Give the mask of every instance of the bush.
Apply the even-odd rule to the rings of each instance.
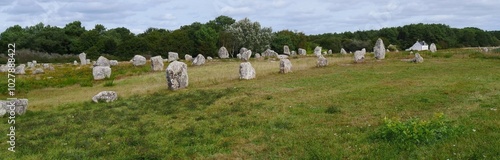
[[[451,122],[447,120],[443,114],[436,114],[432,119],[428,121],[415,118],[410,119],[404,122],[396,120],[385,118],[382,125],[376,131],[373,138],[377,140],[382,140],[387,142],[392,143],[398,146],[406,148],[424,144],[430,144],[447,138],[458,134],[458,127],[452,126]]]
[[[79,61],[79,59],[78,55],[67,55],[69,54],[62,55],[54,53],[50,54],[48,53],[29,50],[25,49],[20,49],[22,50],[16,50],[16,54],[15,56],[16,62],[17,64],[30,62],[34,60],[35,60],[39,63],[71,63],[75,60]],[[5,64],[7,60],[7,58],[5,54],[1,54],[0,61],[0,63]]]

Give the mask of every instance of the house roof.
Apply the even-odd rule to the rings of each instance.
[[[424,41],[419,41],[421,42],[417,41],[416,43],[418,43],[422,45],[422,46],[429,45]]]

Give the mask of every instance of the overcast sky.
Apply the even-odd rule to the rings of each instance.
[[[24,27],[34,25],[40,22],[50,25],[64,27],[65,24],[75,21],[81,21],[87,30],[94,28],[95,24],[102,24],[108,29],[119,27],[125,27],[136,33],[141,33],[149,27],[162,28],[173,30],[183,25],[188,25],[194,22],[204,23],[214,19],[220,15],[226,15],[238,20],[247,17],[251,20],[260,22],[262,26],[272,27],[273,31],[277,31],[285,29],[301,31],[307,34],[315,34],[352,31],[376,29],[399,26],[415,23],[443,23],[455,28],[476,27],[486,30],[500,30],[500,0],[416,0],[412,1],[398,0],[262,0],[125,0],[118,1],[97,0],[1,0],[0,4],[0,32],[11,26],[18,24]]]

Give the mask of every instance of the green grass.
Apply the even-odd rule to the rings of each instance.
[[[93,80],[92,69],[89,65],[85,66],[75,66],[66,64],[64,65],[57,65],[54,71],[46,70],[44,74],[36,75],[32,75],[30,70],[28,70],[26,75],[16,75],[16,92],[18,96],[22,97],[27,95],[30,91],[38,89],[47,88],[61,88],[74,85],[79,85],[82,87],[90,87],[95,84],[99,84],[104,81],[99,81]],[[139,75],[150,72],[150,65],[147,64],[143,66],[136,67],[129,64],[120,64],[120,65],[112,67],[112,77],[121,78],[130,76]],[[8,96],[7,87],[7,73],[0,73],[0,82],[0,97],[4,97]],[[103,80],[106,81],[106,86],[109,81]]]
[[[169,92],[164,81],[164,73],[158,73],[134,75],[113,81],[114,86],[104,88],[120,91],[120,87],[130,87],[134,84],[148,83],[140,87],[152,86],[159,89],[146,93],[121,97],[125,92],[119,92],[120,99],[112,103],[91,103],[87,96],[82,102],[58,105],[37,110],[29,110],[27,114],[16,118],[16,154],[7,151],[8,143],[0,143],[2,158],[9,159],[231,159],[239,158],[246,159],[498,159],[500,142],[495,140],[500,138],[500,117],[497,110],[500,105],[500,68],[498,59],[469,57],[470,53],[454,54],[450,57],[441,56],[433,57],[424,53],[425,63],[417,64],[400,61],[413,56],[405,53],[390,53],[389,59],[378,61],[370,59],[360,64],[353,64],[350,56],[335,55],[329,58],[330,66],[323,68],[314,68],[316,59],[312,57],[291,59],[294,73],[279,74],[279,63],[264,60],[251,62],[258,72],[255,80],[237,80],[238,62],[211,62],[204,66],[189,68],[190,86],[186,89]],[[414,127],[416,132],[409,132],[408,136],[398,136],[394,134],[381,134],[383,130],[393,129],[388,124],[396,125],[395,134]],[[71,88],[76,95],[79,90],[95,89],[101,86]],[[6,117],[0,126],[6,133],[8,126]],[[435,117],[436,113],[446,114],[446,119]],[[440,134],[447,130],[452,134]],[[452,50],[439,52],[461,52]],[[383,120],[386,116],[393,121]],[[33,94],[35,101],[41,101]]]

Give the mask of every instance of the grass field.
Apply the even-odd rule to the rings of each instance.
[[[1,159],[233,159],[237,158],[248,159],[500,159],[500,117],[497,110],[500,105],[500,59],[498,54],[486,54],[463,50],[449,50],[436,53],[421,53],[426,62],[417,64],[400,61],[412,57],[407,53],[389,53],[386,60],[378,61],[368,56],[366,62],[354,65],[351,57],[338,55],[327,57],[330,66],[322,68],[315,68],[316,57],[291,58],[293,73],[279,74],[279,62],[267,60],[251,61],[257,72],[257,78],[252,80],[238,80],[238,61],[232,60],[209,62],[206,66],[188,67],[190,85],[186,90],[168,91],[164,72],[149,72],[141,70],[133,74],[124,72],[114,79],[112,87],[102,82],[93,82],[91,87],[82,87],[78,84],[61,87],[40,88],[27,91],[24,95],[30,100],[29,111],[25,115],[16,117],[16,153],[8,152],[7,135],[9,126],[5,116],[0,124],[4,139],[0,146]],[[119,100],[112,103],[91,103],[91,97],[103,90],[114,90],[120,95]]]

